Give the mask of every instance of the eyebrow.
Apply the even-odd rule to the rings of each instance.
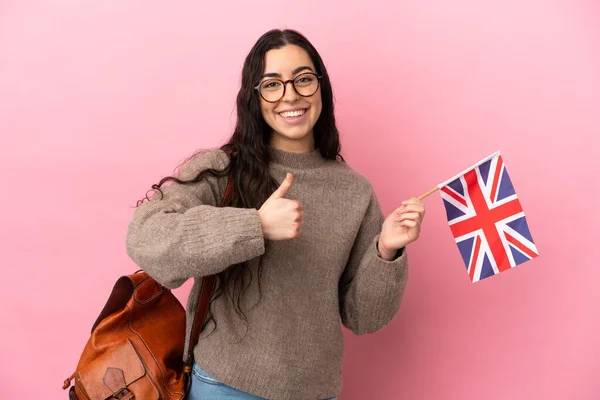
[[[292,75],[295,75],[302,71],[307,70],[314,72],[314,71],[311,67],[307,66],[301,66],[299,67],[298,67],[292,71]],[[261,79],[263,79],[269,77],[274,77],[281,78],[281,74],[277,73],[264,73]]]

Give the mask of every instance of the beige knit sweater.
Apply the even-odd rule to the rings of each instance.
[[[382,260],[377,251],[377,240],[384,218],[369,181],[342,162],[326,160],[317,152],[298,154],[271,148],[271,174],[280,183],[288,172],[294,173],[294,184],[286,197],[300,201],[306,215],[301,235],[293,240],[270,242],[266,250],[257,209],[217,208],[226,188],[227,178],[209,178],[192,185],[171,185],[163,189],[164,199],[157,195],[136,209],[127,233],[127,250],[130,257],[151,276],[166,287],[177,288],[188,279],[221,272],[233,264],[249,260],[254,279],[241,304],[249,324],[236,314],[227,296],[221,296],[212,307],[218,325],[210,324],[205,328],[194,351],[196,363],[225,384],[267,399],[315,400],[338,396],[342,386],[343,339],[340,322],[357,334],[375,332],[390,322],[398,310],[407,279],[407,258],[405,250],[392,262]],[[212,150],[197,156],[182,169],[179,177],[187,179],[206,167],[223,168],[230,160],[221,150]],[[197,285],[195,281],[187,308],[188,316],[194,314]],[[263,263],[260,289],[263,295],[259,300],[256,270],[260,255]]]

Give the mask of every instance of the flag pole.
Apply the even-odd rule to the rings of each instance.
[[[422,200],[428,196],[434,193],[439,190],[439,187],[437,185],[436,187],[432,189],[418,197],[418,200]]]

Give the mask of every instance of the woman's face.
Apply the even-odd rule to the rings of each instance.
[[[322,107],[321,91],[315,68],[307,52],[301,47],[294,45],[286,45],[282,48],[269,50],[265,56],[265,70],[260,82],[261,92],[260,100],[262,116],[273,131],[271,146],[285,150],[299,152],[315,150],[313,128],[320,115]],[[295,90],[291,82],[286,83],[284,96],[278,99],[283,87],[277,79],[282,81],[295,80],[295,84],[298,91],[303,94],[313,94],[307,97],[302,96]],[[267,102],[263,96],[270,100],[276,102]]]

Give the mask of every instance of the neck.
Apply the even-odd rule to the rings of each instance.
[[[312,132],[301,139],[296,140],[288,138],[275,132],[274,132],[272,136],[270,145],[274,148],[288,152],[297,153],[306,153],[313,152],[315,148],[314,138]]]

